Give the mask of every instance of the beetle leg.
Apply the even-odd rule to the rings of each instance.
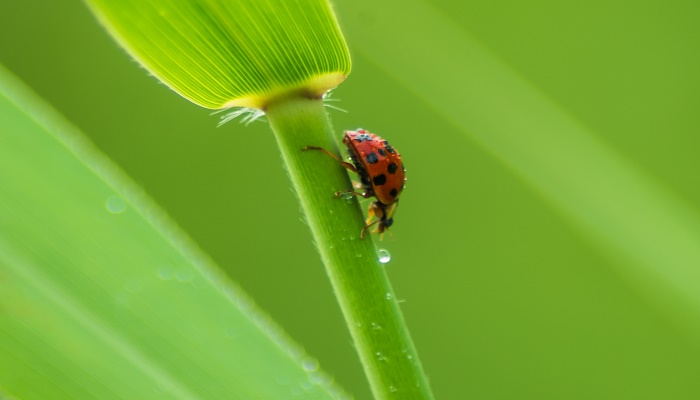
[[[335,192],[334,197],[336,198],[343,197],[343,195],[348,195],[359,196],[365,198],[371,197],[371,195],[369,196],[368,197],[367,193],[363,193],[357,192],[351,189],[352,190],[340,191]]]
[[[335,192],[334,196],[335,198],[342,197],[344,194],[351,195],[359,196],[364,198],[368,198],[373,197],[373,194],[365,192],[358,192],[351,189],[349,190],[343,191],[339,191]]]
[[[368,218],[366,221],[366,225],[362,231],[361,238],[365,238],[364,237],[367,231],[371,226],[378,225],[371,233],[379,232],[379,239],[382,240],[384,232],[388,231],[388,228],[385,224],[384,220],[386,213],[384,206],[378,202],[373,202],[370,206],[368,210]],[[372,221],[373,218],[376,218],[376,221]],[[391,237],[391,232],[389,232],[389,233]]]
[[[380,223],[380,220],[378,219],[374,221],[370,223],[369,223],[362,229],[360,238],[364,240],[367,230],[373,226],[378,223]],[[376,229],[375,230],[376,232]]]
[[[373,217],[375,216],[374,210],[372,206],[370,206],[368,210],[368,217],[365,222],[366,226],[365,228],[371,226]],[[378,220],[373,223],[375,223],[380,220]]]
[[[334,154],[330,152],[323,148],[314,146],[307,146],[301,149],[303,151],[311,150],[315,150],[322,151],[322,152],[338,161],[343,167],[355,173],[359,173],[358,172],[354,165],[345,161],[344,161]]]

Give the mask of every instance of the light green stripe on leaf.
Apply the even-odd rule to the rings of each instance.
[[[99,19],[126,50],[160,80],[187,99],[206,108],[217,109],[235,106],[262,108],[271,99],[297,90],[316,98],[336,86],[349,74],[351,65],[348,50],[334,16],[326,0],[121,0],[85,0]]]

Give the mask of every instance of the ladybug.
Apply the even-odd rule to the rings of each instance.
[[[372,202],[368,211],[369,217],[361,233],[361,238],[364,239],[367,230],[376,224],[378,233],[381,234],[393,224],[393,216],[397,208],[400,195],[405,186],[405,168],[399,153],[384,139],[363,129],[358,129],[354,131],[344,131],[343,143],[347,148],[352,163],[343,161],[330,152],[320,147],[308,146],[301,150],[319,150],[339,161],[342,166],[351,171],[358,174],[361,182],[354,187],[364,190],[362,193],[351,190],[335,192],[335,196],[339,197],[345,194],[357,195],[366,198],[376,197],[377,201]],[[373,217],[378,218],[372,222]]]

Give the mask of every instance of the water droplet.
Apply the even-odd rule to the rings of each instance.
[[[363,255],[359,253],[357,254],[356,255],[357,258],[361,258],[362,256]]]
[[[312,384],[321,386],[323,383],[323,378],[322,374],[318,371],[314,371],[316,372],[310,372],[308,378],[309,380]]]
[[[389,386],[389,390],[391,393],[395,393],[399,390],[397,388],[393,386]]]
[[[381,325],[380,325],[377,323],[373,322],[372,324],[371,322],[371,328],[376,331],[378,331],[382,329]]]
[[[361,322],[357,322],[356,325],[358,327],[362,327],[362,323]]]
[[[354,193],[350,192],[339,192],[339,197],[347,201],[353,200],[355,196]]]
[[[318,361],[310,357],[305,359],[302,362],[302,367],[303,367],[305,371],[310,372],[316,371],[319,367],[319,365]]]
[[[121,214],[126,210],[127,206],[126,202],[120,197],[116,196],[111,196],[113,197],[108,198],[106,202],[106,207],[107,211],[113,214]]]
[[[377,251],[379,262],[382,264],[386,264],[391,260],[391,256],[389,252],[385,249],[381,249]]]
[[[413,354],[412,356],[406,349],[402,349],[402,353],[405,355],[408,360],[412,362],[413,358]]]
[[[387,293],[386,295],[386,299],[388,300],[392,300],[393,299],[393,295],[391,293]]]
[[[174,275],[174,273],[171,267],[169,266],[161,266],[158,270],[158,277],[161,279],[165,280],[169,280],[173,279]]]
[[[334,211],[332,210],[330,210],[330,214],[334,214]]]
[[[381,352],[377,352],[376,355],[377,359],[381,362],[385,362],[387,361],[387,357],[382,353]]]
[[[328,375],[320,371],[314,371],[310,373],[309,374],[309,381],[314,384],[320,386],[327,386],[331,384],[332,382],[332,378]]]

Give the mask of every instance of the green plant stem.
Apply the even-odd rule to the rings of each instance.
[[[280,100],[268,106],[266,114],[279,144],[284,161],[325,266],[376,399],[433,399],[432,394],[384,268],[380,262],[371,237],[360,240],[360,233],[364,224],[362,212],[357,200],[334,199],[334,192],[352,187],[345,169],[336,161],[321,152],[301,151],[304,146],[319,146],[339,155],[336,137],[321,100],[294,97]]]

